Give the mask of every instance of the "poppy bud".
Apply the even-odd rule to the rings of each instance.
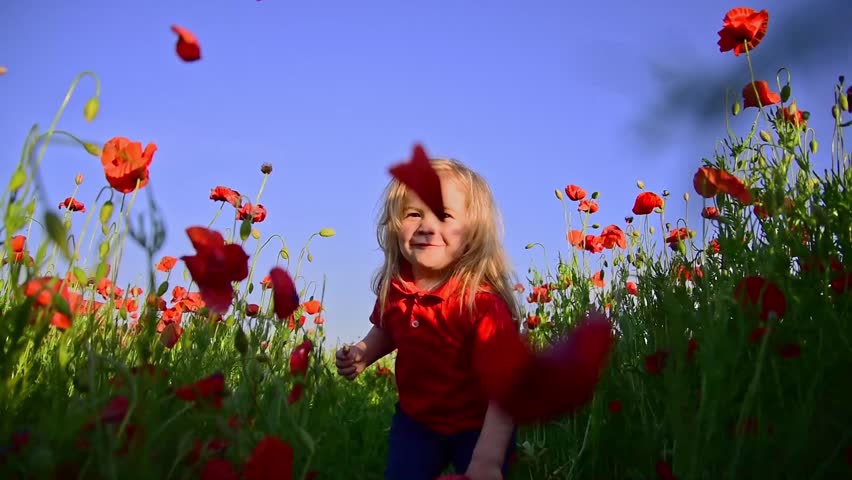
[[[809,148],[812,154],[816,154],[818,150],[818,142],[814,139],[812,139],[809,143]]]
[[[806,121],[810,119],[810,112],[808,111],[802,111],[802,118],[805,122]]]
[[[99,251],[99,257],[102,261],[103,260],[105,259],[109,252],[109,243],[106,241],[104,241],[100,243],[98,251]]]
[[[677,250],[683,255],[687,254],[686,253],[686,246],[685,242],[681,241],[678,241],[677,244]]]
[[[600,224],[596,223],[594,224],[593,224],[590,226],[594,229],[600,228]]]
[[[765,130],[761,130],[759,133],[760,138],[764,141],[767,142],[771,142],[771,138],[770,134],[766,131]]]
[[[90,154],[94,156],[100,156],[102,152],[102,151],[101,147],[89,142],[84,142],[83,145],[84,149]]]
[[[666,222],[665,224],[665,228],[668,230],[671,230],[671,224],[670,222]]]
[[[832,116],[835,120],[839,120],[841,115],[840,113],[840,109],[838,105],[834,105],[832,108]]]
[[[12,177],[8,188],[12,191],[17,191],[25,183],[26,179],[26,171],[18,169],[14,173]]]
[[[527,250],[532,249],[535,245],[534,243],[530,243],[525,246],[526,251]]]
[[[663,190],[662,195],[664,197],[668,197],[670,194],[671,193],[667,190]]]
[[[789,99],[791,92],[791,88],[789,84],[786,84],[781,90],[780,94],[781,102],[785,102]]]
[[[252,217],[248,215],[242,222],[240,229],[240,237],[243,242],[250,236],[251,232],[251,223]]]
[[[261,236],[261,235],[260,231],[256,228],[252,228],[251,231],[251,235],[255,240],[259,240]]]
[[[741,109],[741,105],[739,101],[735,101],[732,107],[732,116],[736,116],[740,113]]]
[[[99,101],[98,97],[93,97],[87,101],[84,107],[84,117],[87,122],[92,122],[98,113],[99,109]]]
[[[688,201],[689,199],[689,193],[684,193],[683,197],[684,201]]]
[[[244,356],[247,351],[248,347],[248,341],[245,333],[241,327],[237,326],[235,332],[234,343],[235,349],[239,352],[241,356]]]
[[[319,231],[319,236],[327,238],[336,235],[336,231],[332,228],[328,227],[324,228]]]
[[[599,197],[600,193],[596,191],[592,193],[591,198],[592,200],[596,200]]]
[[[107,200],[103,205],[100,210],[99,214],[99,218],[102,225],[106,225],[109,221],[113,212],[114,206],[111,200]]]
[[[788,108],[788,114],[791,116],[795,116],[798,111],[797,105],[794,101]]]
[[[282,248],[279,253],[282,259],[287,260],[290,258],[289,253],[289,251],[287,247],[282,247]]]
[[[631,224],[633,222],[634,218],[633,216],[627,216],[625,217],[625,221],[627,224]]]
[[[269,363],[270,359],[270,358],[267,354],[263,353],[258,353],[256,356],[256,360],[260,363],[264,364]]]
[[[163,281],[158,287],[156,293],[156,295],[160,297],[164,295],[167,291],[169,287],[169,285],[168,281]]]
[[[644,182],[642,180],[638,180],[636,183],[637,187],[641,190],[644,190],[645,186]]]
[[[554,191],[557,198],[557,199],[561,200],[563,199],[563,195],[561,190],[559,189],[555,189],[555,191]]]
[[[650,226],[649,228],[649,232],[650,234],[654,234],[655,230],[654,226]]]
[[[261,172],[266,175],[271,174],[273,168],[271,163],[263,163],[261,167]]]
[[[839,104],[841,109],[847,111],[849,111],[849,100],[846,95],[843,95],[841,91],[841,93],[839,96]]]
[[[308,253],[306,257],[307,260],[310,264],[313,260],[313,258],[311,253]]]

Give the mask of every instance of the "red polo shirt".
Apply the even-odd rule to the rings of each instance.
[[[495,372],[493,357],[505,347],[510,351],[520,343],[520,336],[507,305],[500,295],[483,288],[476,296],[475,314],[471,316],[461,297],[459,281],[454,277],[432,292],[419,290],[408,272],[403,272],[403,278],[391,281],[386,307],[380,322],[380,306],[378,300],[369,321],[389,333],[397,350],[395,377],[402,411],[434,431],[445,434],[481,429],[489,402],[484,390],[485,382],[494,382],[497,375],[511,376],[512,372],[507,371]]]

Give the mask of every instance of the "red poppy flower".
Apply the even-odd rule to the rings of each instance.
[[[844,293],[848,291],[852,288],[852,271],[847,273],[843,274],[832,280],[830,286],[836,293],[840,294]]]
[[[528,303],[549,303],[552,299],[547,285],[542,285],[540,286],[532,286],[531,291],[528,297]]]
[[[739,300],[744,309],[759,305],[760,309],[759,315],[761,320],[766,321],[770,313],[774,312],[778,317],[782,317],[786,311],[786,299],[784,294],[779,287],[772,282],[765,279],[759,276],[748,276],[739,282],[735,289],[735,298]]]
[[[578,186],[573,184],[569,184],[569,185],[565,187],[565,192],[568,198],[573,201],[578,201],[582,200],[586,197],[587,193],[585,190]]]
[[[11,237],[9,246],[11,247],[12,253],[12,258],[14,262],[20,262],[24,257],[29,255],[25,251],[27,237],[23,235],[16,235]]]
[[[744,108],[765,106],[766,107],[781,102],[781,98],[779,94],[770,90],[768,82],[762,80],[747,84],[742,91],[744,103]]]
[[[272,283],[274,309],[277,317],[282,321],[293,313],[299,307],[299,296],[294,283],[289,274],[283,268],[276,267],[271,270],[269,275]]]
[[[721,249],[720,243],[719,243],[718,239],[712,239],[709,244],[708,246],[711,252],[715,254],[716,254],[720,253]]]
[[[702,208],[701,216],[706,219],[715,219],[719,218],[720,214],[719,210],[715,207],[711,206]]]
[[[295,383],[292,387],[288,396],[287,402],[291,405],[299,401],[304,393],[304,385],[301,383]]]
[[[566,238],[569,243],[574,246],[580,249],[584,248],[583,247],[584,237],[582,230],[573,229],[566,233]]]
[[[541,321],[539,317],[535,315],[529,315],[526,320],[525,323],[527,329],[532,330],[536,329],[539,325],[540,325]]]
[[[305,339],[300,345],[295,348],[291,354],[289,362],[289,367],[291,375],[303,375],[307,370],[310,359],[310,354],[313,348],[312,342],[308,339]]]
[[[66,199],[59,203],[58,209],[66,208],[70,211],[75,212],[80,211],[78,212],[85,213],[85,208],[84,204],[76,199],[70,198],[72,197],[67,197]]]
[[[251,303],[246,305],[246,315],[249,317],[254,318],[258,315],[259,311],[260,308],[258,304]]]
[[[719,36],[718,44],[721,52],[733,50],[735,56],[739,56],[744,51],[746,42],[749,51],[753,50],[762,40],[766,33],[769,15],[766,10],[756,11],[750,8],[738,7],[728,11],[723,22],[723,28],[718,32]]]
[[[663,460],[659,460],[656,464],[656,472],[659,480],[677,480],[677,477],[673,473],[671,466],[667,462]]]
[[[747,340],[747,343],[752,344],[759,342],[768,330],[764,327],[757,327],[751,331]]]
[[[73,315],[80,312],[83,302],[82,296],[69,290],[67,283],[56,277],[41,277],[30,280],[23,286],[24,295],[33,299],[35,307],[41,310],[50,310],[50,323],[60,330],[65,330],[71,327],[73,319]],[[64,312],[58,310],[54,311],[52,308],[54,300],[54,295],[58,295],[65,300],[72,315],[70,317]]]
[[[790,359],[799,358],[801,355],[801,348],[798,344],[794,343],[786,343],[780,347],[778,352],[781,357],[785,359]]]
[[[201,58],[199,42],[193,33],[186,29],[177,25],[172,25],[171,30],[179,36],[176,45],[176,53],[183,61],[188,62],[196,61]]]
[[[221,408],[225,394],[224,374],[217,372],[192,384],[176,388],[174,392],[177,397],[186,401],[207,401],[215,408]]]
[[[656,352],[645,356],[645,365],[647,373],[654,375],[660,374],[666,363],[666,360],[669,354],[668,350],[657,350]]]
[[[239,192],[230,188],[223,186],[217,186],[211,190],[210,197],[209,195],[210,200],[217,201],[227,202],[239,209],[242,205],[242,198]]]
[[[124,137],[115,137],[106,142],[101,154],[101,161],[107,181],[110,186],[121,193],[129,193],[135,190],[138,184],[141,189],[149,183],[149,167],[157,148],[156,144],[150,143],[142,150],[141,142],[132,142]]]
[[[636,197],[632,211],[636,215],[646,215],[652,213],[656,207],[663,208],[663,199],[655,193],[646,191],[641,193]]]
[[[237,210],[237,220],[244,220],[250,216],[251,216],[251,223],[259,223],[265,220],[267,213],[266,208],[262,204],[252,205],[251,203],[247,203]]]
[[[710,198],[714,196],[720,191],[729,195],[735,198],[743,204],[747,205],[752,203],[752,198],[750,193],[741,180],[737,177],[729,173],[714,167],[700,167],[693,178],[693,185],[697,193],[703,197]]]
[[[273,478],[280,478],[284,480],[290,480],[292,475],[294,451],[288,443],[272,435],[267,435],[257,444],[246,463],[244,471],[244,476],[245,480],[265,480]]]
[[[444,221],[444,207],[440,177],[434,169],[422,145],[415,144],[410,161],[392,166],[389,170],[392,176],[409,188],[430,208],[440,221]]]
[[[803,112],[797,109],[793,109],[789,107],[781,107],[777,113],[777,118],[784,121],[788,122],[794,125],[803,127],[807,126],[807,122],[804,118]]]
[[[220,458],[212,458],[207,460],[201,472],[201,480],[239,480],[239,475],[234,469],[232,465],[228,460]]]
[[[612,413],[620,413],[622,410],[622,403],[618,400],[612,400],[608,405],[608,410]]]
[[[317,314],[321,310],[322,306],[319,300],[311,299],[309,301],[305,302],[302,306],[306,314],[311,315]]]
[[[186,232],[197,252],[194,256],[181,256],[193,279],[198,285],[200,294],[208,308],[217,313],[225,313],[233,300],[233,289],[232,282],[238,282],[248,277],[248,256],[239,244],[226,244],[220,233],[203,227],[189,227]]]
[[[604,274],[603,270],[598,271],[592,275],[591,279],[594,286],[599,288],[603,288],[605,286],[604,279]]]
[[[173,269],[176,264],[178,259],[176,257],[168,256],[163,256],[160,260],[156,266],[156,270],[167,273]]]
[[[593,200],[581,200],[578,207],[578,212],[588,212],[591,214],[595,213],[599,210],[599,206],[597,201]]]
[[[638,287],[636,283],[631,281],[627,281],[629,282],[626,282],[626,287],[628,294],[636,296],[637,294],[638,296]]]
[[[616,246],[623,249],[627,248],[626,237],[621,228],[615,225],[609,225],[603,229],[599,238],[605,248],[612,249]]]
[[[586,235],[583,241],[583,249],[589,252],[594,254],[603,252],[604,247],[602,241],[602,237],[597,236],[593,235]]]

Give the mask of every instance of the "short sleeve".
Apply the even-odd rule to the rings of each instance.
[[[501,398],[512,389],[518,376],[532,360],[533,355],[531,350],[520,334],[508,307],[499,295],[489,294],[478,302],[473,343],[473,367],[483,389],[491,399]]]
[[[373,309],[371,314],[369,318],[371,323],[376,326],[381,328],[383,326],[381,321],[381,317],[382,311],[379,299],[377,298]]]

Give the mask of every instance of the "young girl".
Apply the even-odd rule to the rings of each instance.
[[[386,480],[434,480],[449,465],[472,480],[502,480],[514,447],[514,426],[510,417],[487,398],[479,378],[492,359],[488,358],[500,339],[519,335],[516,319],[520,313],[513,294],[508,258],[500,242],[499,214],[488,186],[482,177],[457,161],[440,159],[430,161],[440,178],[444,209],[439,219],[414,192],[394,178],[386,189],[384,207],[378,226],[378,241],[386,257],[372,284],[377,298],[370,320],[373,327],[359,343],[336,351],[337,373],[351,380],[382,357],[397,349],[395,374],[399,398],[390,431]]]

